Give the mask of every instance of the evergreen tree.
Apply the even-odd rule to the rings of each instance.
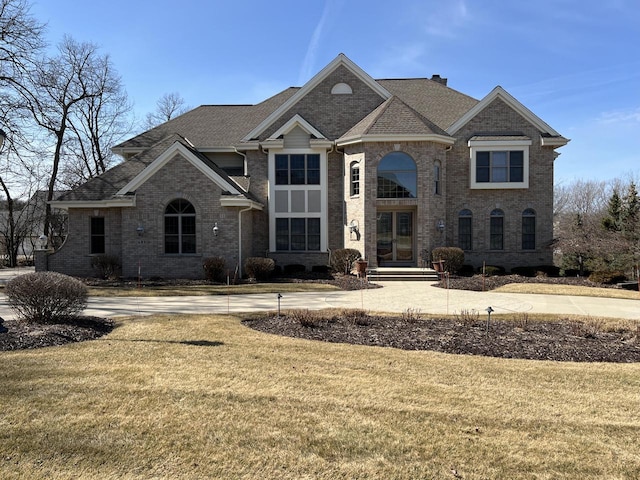
[[[603,227],[607,230],[617,232],[621,231],[621,224],[623,208],[622,200],[616,188],[614,190],[608,202],[607,211],[607,216],[603,218],[602,223]]]

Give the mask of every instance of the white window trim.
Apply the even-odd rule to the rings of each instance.
[[[269,199],[269,251],[276,253],[313,253],[326,252],[328,247],[328,182],[327,151],[323,148],[295,149],[276,149],[270,148],[268,155]],[[320,250],[290,251],[276,251],[276,218],[284,218],[320,218]],[[320,154],[320,185],[275,185],[275,157],[278,154]],[[288,191],[290,201],[291,191],[314,191],[319,189],[321,193],[321,212],[275,212],[275,191]],[[289,200],[289,210],[292,204]]]
[[[469,140],[468,144],[470,148],[470,189],[524,189],[529,188],[529,148],[531,144],[531,140],[513,140],[507,141],[485,140]],[[476,182],[476,153],[479,151],[514,151],[516,150],[523,151],[523,182]]]

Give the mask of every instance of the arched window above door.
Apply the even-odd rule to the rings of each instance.
[[[377,171],[377,198],[417,198],[417,170],[415,161],[408,155],[402,152],[391,152],[381,159]]]

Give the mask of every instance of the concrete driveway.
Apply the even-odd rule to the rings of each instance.
[[[286,293],[280,300],[281,309],[303,308],[310,309],[319,309],[332,307],[359,308],[370,311],[391,312],[403,312],[409,308],[425,313],[436,313],[451,314],[474,310],[483,314],[490,305],[495,313],[526,312],[587,315],[591,316],[624,318],[640,320],[640,293],[637,300],[608,299],[591,297],[520,294],[507,294],[491,292],[474,292],[436,288],[429,282],[380,282],[383,288],[357,291]],[[213,313],[220,314],[255,311],[278,310],[278,294],[255,294],[257,295],[174,297],[91,297],[85,314],[90,315],[110,317],[146,315],[162,313]],[[7,305],[6,298],[3,294],[0,298],[0,316],[7,319],[13,317],[14,313]],[[13,275],[25,273],[33,269],[19,269],[13,272],[6,269],[0,271],[0,282],[5,281]]]
[[[591,316],[626,318],[640,320],[640,294],[638,300],[609,299],[590,297],[521,294],[505,294],[490,292],[475,292],[439,289],[426,282],[387,282],[381,284],[384,288],[358,291],[312,292],[284,294],[280,301],[280,309],[302,308],[306,309],[339,308],[361,308],[369,311],[392,312],[402,312],[410,308],[425,313],[455,314],[465,310],[475,310],[483,314],[490,305],[496,313],[525,312],[586,315]],[[91,298],[86,314],[102,316],[145,315],[157,313],[215,313],[219,314],[268,310],[275,311],[278,307],[277,294],[259,294],[253,295],[184,297],[167,297]]]

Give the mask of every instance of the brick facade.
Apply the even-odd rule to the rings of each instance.
[[[568,142],[498,87],[480,103],[448,88],[445,83],[421,79],[375,81],[341,55],[301,90],[287,91],[253,108],[203,107],[181,117],[131,140],[131,148],[124,167],[104,174],[114,185],[112,192],[96,194],[89,186],[78,190],[92,198],[83,208],[68,202],[69,234],[61,250],[38,259],[38,266],[79,276],[92,276],[90,246],[90,217],[105,218],[105,252],[121,259],[123,276],[203,278],[202,262],[207,257],[222,256],[230,272],[241,270],[243,260],[252,256],[270,256],[280,265],[303,264],[308,268],[329,263],[331,252],[344,247],[358,249],[372,267],[383,261],[377,249],[379,215],[397,211],[412,218],[411,259],[403,258],[403,263],[416,266],[428,264],[430,252],[437,246],[458,246],[460,210],[472,211],[472,248],[465,252],[465,263],[478,267],[484,264],[507,267],[550,264],[552,260],[553,170],[556,148]],[[307,153],[320,151],[326,160],[326,183],[308,186],[327,194],[321,215],[326,221],[326,251],[287,252],[270,250],[270,212],[275,212],[273,188],[287,188],[269,181],[269,163],[274,161],[274,152]],[[484,184],[473,189],[470,138],[527,138],[529,166],[527,188],[489,188],[497,185]],[[168,204],[179,197],[190,202],[196,210],[196,254],[165,255],[164,213]],[[377,198],[378,168],[383,157],[394,152],[403,152],[415,162],[417,186],[416,198]],[[135,162],[141,145],[148,147],[142,171],[178,143],[184,147],[129,193],[136,206],[106,207],[119,190],[141,171]],[[245,159],[247,176],[242,179],[237,206],[221,206],[234,182],[195,152],[200,144],[214,163],[217,149],[229,158]],[[490,249],[489,215],[495,208],[504,211],[504,247],[499,251]],[[522,249],[522,217],[525,210],[535,211],[535,250]],[[359,165],[359,193],[352,196],[350,172],[353,165]],[[150,134],[166,128],[166,138],[161,142]],[[205,175],[200,161],[219,176]],[[298,214],[299,210],[277,211],[278,215]],[[204,120],[209,108],[219,117]],[[336,85],[348,86],[335,95],[332,91]],[[131,162],[131,177],[126,177],[127,162]],[[440,174],[437,192],[435,173],[437,167]],[[291,130],[284,131],[295,120],[298,124]],[[218,236],[211,231],[217,222]],[[450,123],[459,117],[460,125]]]

